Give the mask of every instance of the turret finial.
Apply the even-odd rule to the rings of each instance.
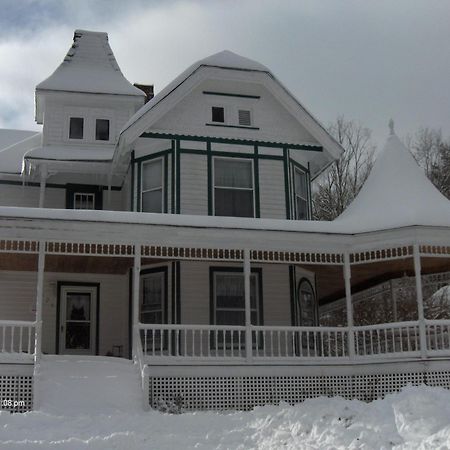
[[[394,122],[392,118],[389,121],[389,125],[390,135],[394,135],[395,134],[394,129]]]

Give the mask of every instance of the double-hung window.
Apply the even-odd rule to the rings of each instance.
[[[294,182],[295,198],[296,220],[307,220],[309,217],[308,192],[308,181],[307,174],[296,167],[294,170]]]
[[[146,212],[160,213],[163,212],[163,158],[144,162],[142,165],[141,200],[141,211]]]
[[[254,196],[253,173],[253,165],[252,160],[232,158],[214,158],[214,212],[216,216],[254,217]]]
[[[165,272],[159,272],[149,273],[142,276],[142,291],[141,304],[140,319],[141,323],[150,323],[159,324],[163,323],[164,317],[165,282]]]
[[[95,193],[79,192],[75,192],[73,195],[73,209],[78,209],[91,210],[95,209]]]
[[[213,292],[214,306],[213,304],[214,315],[213,319],[215,325],[224,325],[245,326],[245,302],[244,279],[243,273],[227,272],[222,272],[219,270],[213,272]],[[262,323],[260,307],[259,273],[252,273],[250,277],[250,292],[251,324],[257,325]],[[217,337],[219,346],[223,346],[224,340],[228,348],[233,344],[234,349],[240,344],[243,346],[245,341],[243,332],[239,338],[236,333],[231,334],[226,332],[225,337],[219,333]]]

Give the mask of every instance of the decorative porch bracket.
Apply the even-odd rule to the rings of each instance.
[[[421,272],[420,250],[418,244],[414,244],[413,248],[414,262],[415,277],[416,287],[416,294],[418,314],[419,326],[420,349],[422,360],[427,358],[426,326],[424,314],[423,297],[422,287]]]
[[[346,304],[347,325],[348,329],[348,354],[350,359],[354,359],[355,355],[355,350],[354,333],[353,326],[354,328],[353,317],[353,309],[351,293],[351,269],[349,253],[345,251],[344,256],[344,280],[345,284]]]

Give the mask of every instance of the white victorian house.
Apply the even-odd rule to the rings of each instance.
[[[77,30],[69,52],[54,73],[36,87],[36,122],[42,125],[42,132],[0,130],[0,394],[24,400],[20,410],[33,408],[33,386],[39,383],[40,366],[49,354],[132,358],[141,379],[145,407],[173,401],[187,409],[242,408],[284,400],[294,403],[316,395],[340,395],[371,400],[413,382],[450,387],[450,317],[426,317],[427,306],[450,282],[450,203],[430,183],[393,130],[366,184],[348,210],[333,222],[311,221],[311,182],[341,155],[342,148],[265,66],[225,50],[196,62],[154,97],[151,86],[131,85],[121,73],[105,33]]]

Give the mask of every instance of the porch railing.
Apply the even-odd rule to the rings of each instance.
[[[411,321],[409,322],[402,322],[361,326],[354,327],[355,353],[356,357],[386,356],[411,355],[415,355],[420,353],[420,345],[419,326],[418,322]]]
[[[0,320],[0,349],[2,354],[30,355],[31,357],[35,352],[35,322],[6,320]]]
[[[346,328],[340,327],[292,327],[270,326],[254,326],[252,329],[252,339],[254,348],[253,357],[258,358],[336,358],[348,356],[347,348],[348,332]]]
[[[450,356],[450,320],[425,320],[426,346],[425,350],[421,349],[419,322],[414,321],[351,327],[295,327],[273,326],[250,326],[250,340],[246,339],[247,328],[243,326],[142,324],[138,326],[144,359],[159,359],[179,361],[186,360],[220,360],[249,362],[266,361],[297,361],[304,360],[319,361],[363,360],[372,359],[438,356]],[[354,340],[354,354],[350,354],[349,346],[350,335]],[[251,349],[247,351],[246,342],[251,342]]]

